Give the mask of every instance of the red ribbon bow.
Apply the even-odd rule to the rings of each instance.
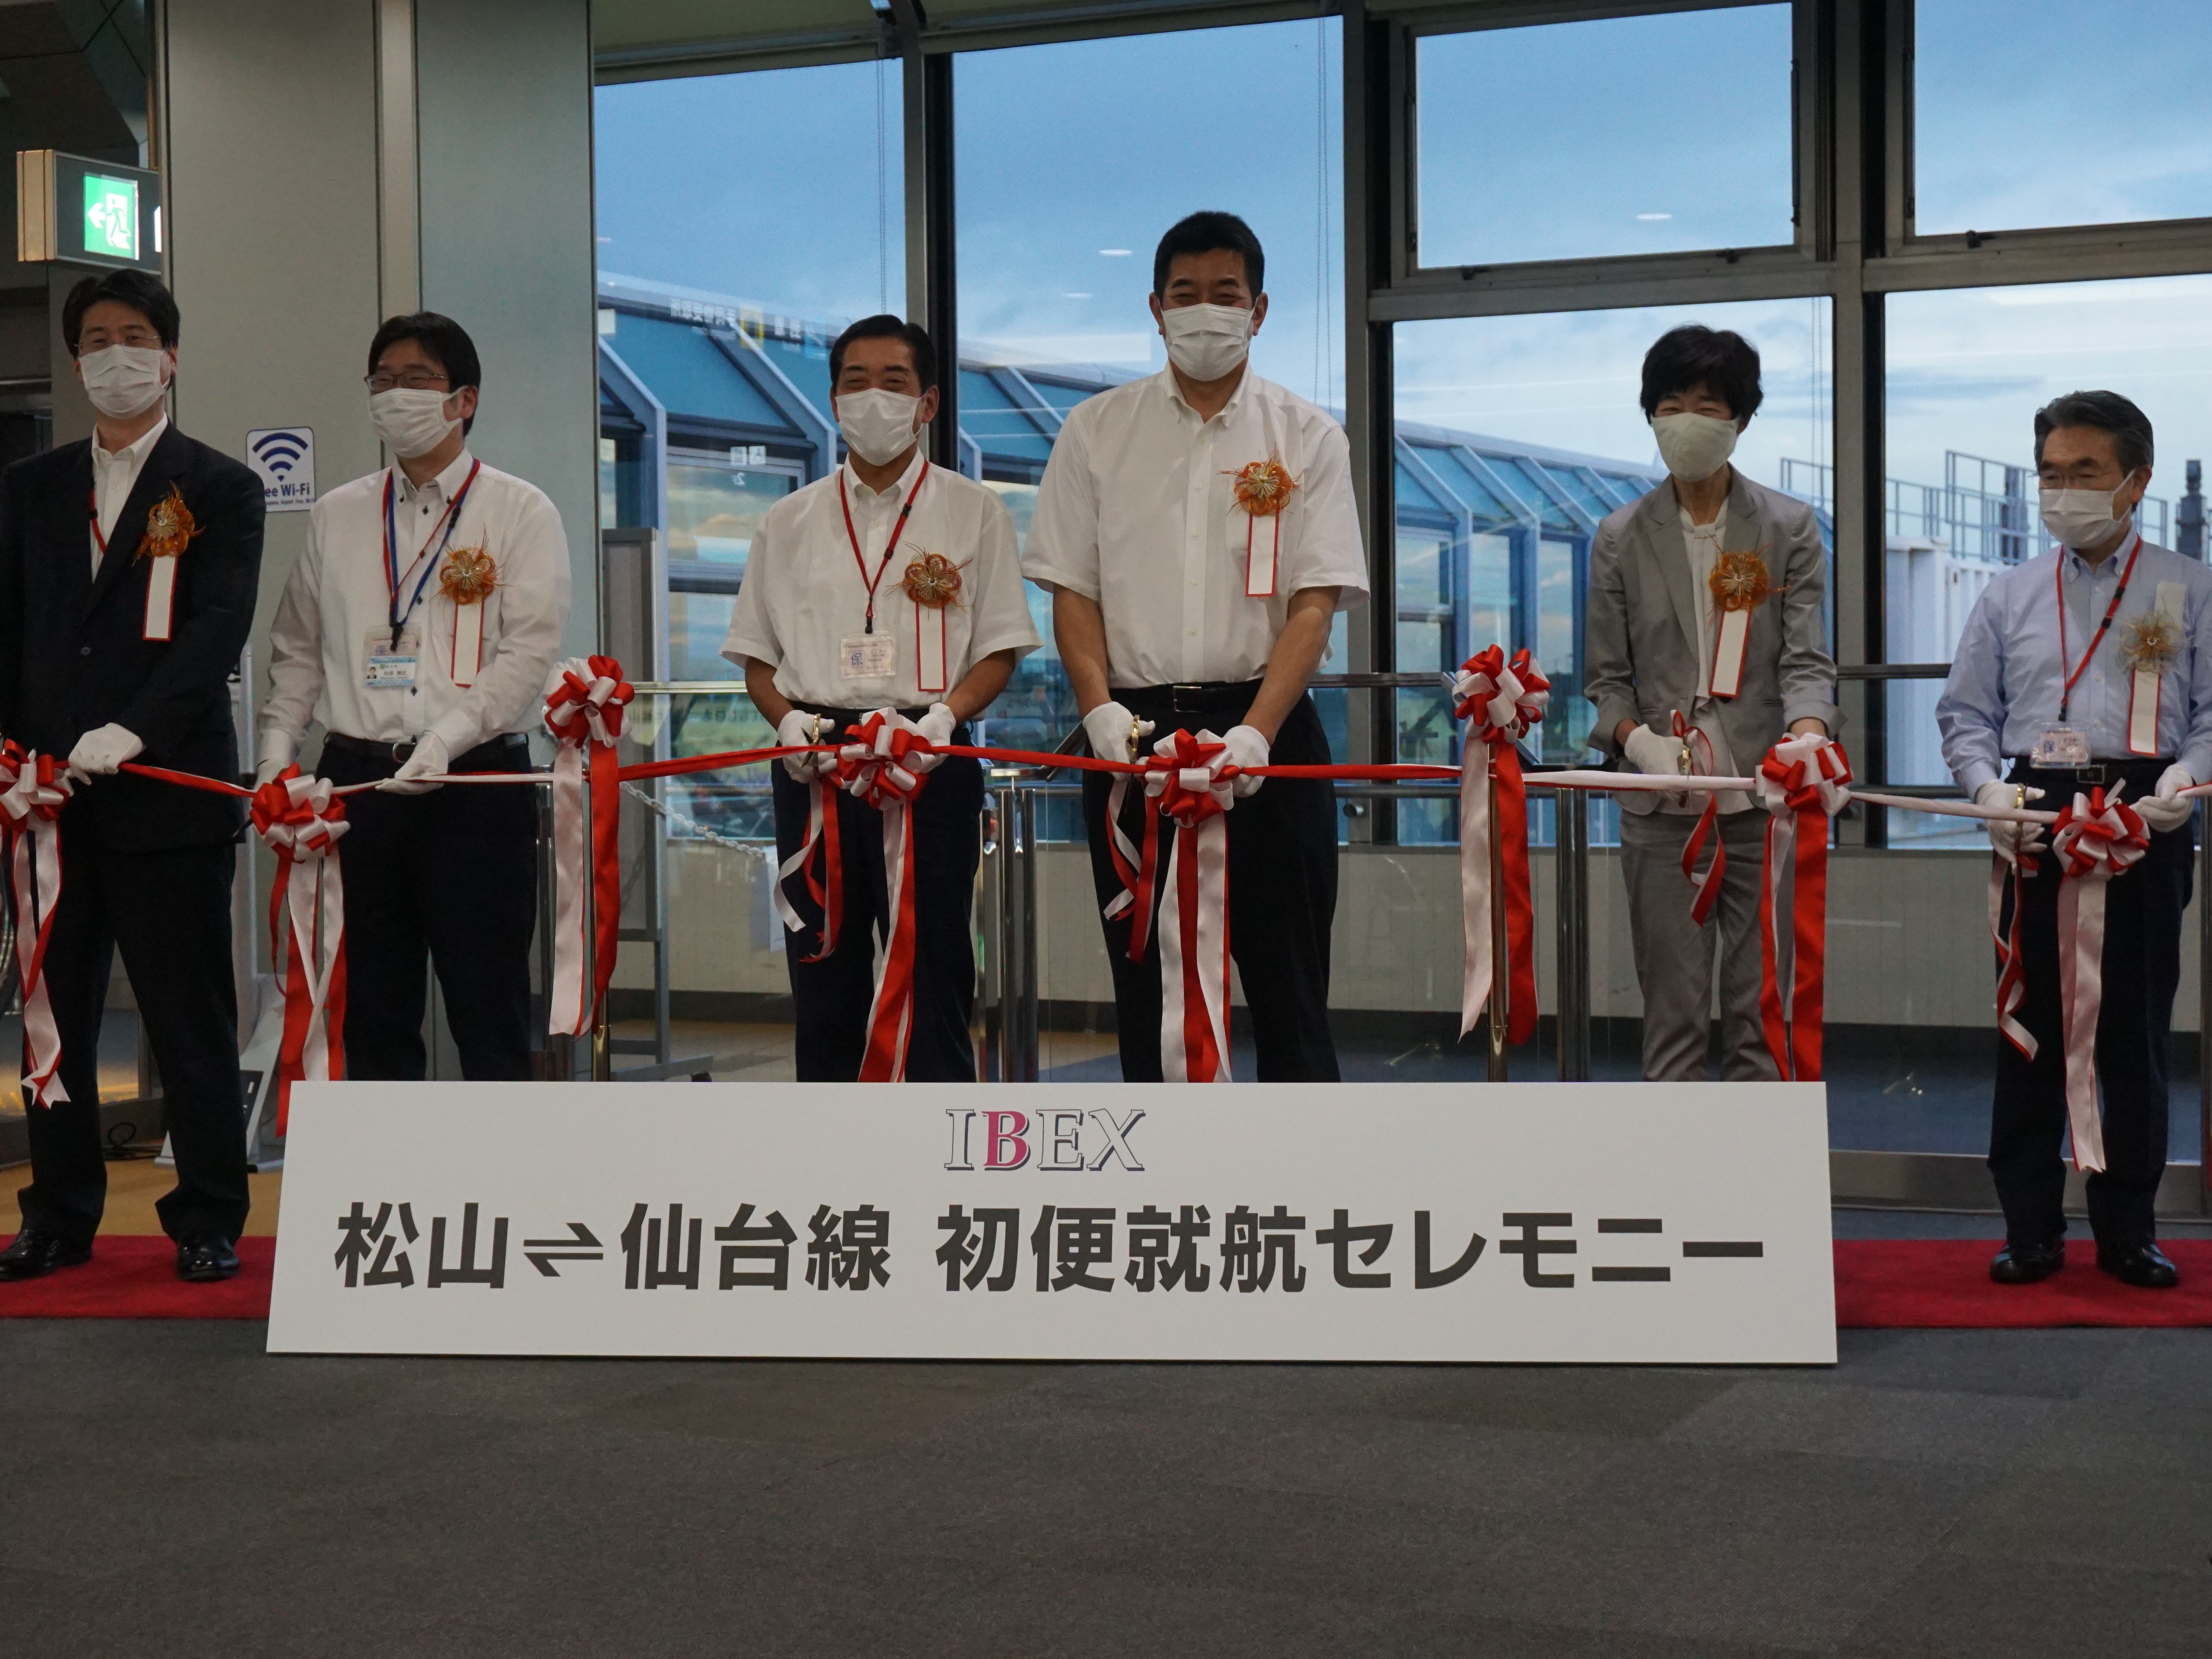
[[[1241,771],[1233,763],[1216,766],[1215,761],[1228,752],[1225,743],[1197,737],[1180,728],[1145,759],[1146,793],[1159,811],[1182,829],[1194,829],[1206,820],[1225,812],[1231,793],[1228,786]]]
[[[907,757],[936,753],[931,740],[909,726],[895,724],[879,709],[848,730],[847,739],[836,749],[835,784],[868,805],[881,809],[893,801],[908,802],[919,793],[927,775],[926,770],[907,767]]]
[[[46,1107],[69,1099],[58,1075],[63,1050],[42,969],[62,885],[59,814],[70,798],[70,785],[52,756],[25,751],[11,740],[0,744],[0,817],[3,816],[24,1028],[23,1090],[27,1103]]]
[[[1498,966],[1493,960],[1489,838],[1499,836],[1507,938],[1507,1041],[1519,1045],[1534,1038],[1538,1024],[1525,786],[1516,744],[1542,720],[1550,700],[1550,684],[1524,647],[1508,661],[1501,646],[1494,644],[1468,659],[1453,688],[1457,717],[1468,720],[1467,750],[1478,743],[1487,746],[1488,765],[1462,764],[1461,823],[1463,941],[1462,1036],[1484,1011]],[[1490,823],[1490,780],[1494,778],[1499,823]]]
[[[1758,800],[1771,813],[1766,833],[1762,877],[1761,939],[1761,1011],[1764,1035],[1780,1077],[1786,1080],[1819,1081],[1824,1060],[1826,886],[1830,818],[1849,803],[1851,769],[1843,746],[1819,734],[1810,733],[1779,740],[1763,757],[1753,776]],[[1785,962],[1792,984],[1786,1010],[1780,982]]]
[[[558,742],[554,765],[554,831],[557,906],[555,971],[550,1028],[554,1034],[576,1036],[590,1030],[603,1004],[616,962],[621,906],[619,856],[620,770],[615,744],[623,735],[625,707],[636,695],[615,658],[597,655],[564,664],[545,698],[544,724]],[[585,855],[587,798],[592,927],[586,927]]]
[[[588,740],[611,744],[623,734],[623,708],[635,698],[635,688],[622,678],[622,667],[617,659],[594,654],[583,662],[589,676],[577,672],[574,659],[561,669],[559,680],[545,697],[544,720],[549,731],[562,743],[580,745]]]
[[[2108,798],[2102,787],[2095,787],[2085,797],[2079,794],[2061,811],[2051,833],[2051,848],[2061,861],[2063,876],[2079,878],[2102,868],[2109,874],[2118,874],[2139,860],[2149,848],[2149,831],[2138,813],[2118,799],[2117,793]]]
[[[2149,847],[2149,832],[2136,811],[2098,787],[2063,808],[2051,832],[2051,848],[2061,867],[2057,920],[2061,1006],[2067,1100],[2075,1164],[2084,1171],[2106,1168],[2095,1059],[2096,1033],[2101,1006],[2106,890],[2110,883],[2142,857]]]
[[[343,936],[344,902],[337,843],[349,830],[343,805],[328,781],[305,776],[295,763],[252,793],[248,812],[254,829],[278,856],[280,867],[270,893],[271,960],[279,966],[285,1012],[276,1077],[278,1133],[287,1133],[290,1089],[296,1080],[343,1079],[346,981]]]

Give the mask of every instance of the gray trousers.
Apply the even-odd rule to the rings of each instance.
[[[1722,1041],[1722,1077],[1726,1080],[1771,1080],[1778,1075],[1763,1036],[1759,1006],[1761,958],[1759,929],[1764,838],[1770,815],[1757,807],[1721,816],[1717,824],[1729,860],[1713,910],[1702,928],[1690,916],[1695,890],[1680,868],[1681,852],[1697,821],[1693,817],[1661,811],[1621,814],[1621,865],[1627,890],[1634,959],[1644,1005],[1643,1071],[1647,1080],[1705,1080],[1717,954]]]

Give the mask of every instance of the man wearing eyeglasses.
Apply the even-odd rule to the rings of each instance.
[[[2063,1148],[2070,1131],[2100,1268],[2135,1286],[2164,1289],[2178,1283],[2176,1267],[2154,1244],[2154,1202],[2168,1155],[2168,1030],[2179,976],[2182,916],[2192,892],[2192,800],[2179,792],[2212,776],[2212,569],[2144,540],[2134,520],[2153,472],[2153,427],[2136,404],[2109,391],[2062,396],[2035,415],[2041,520],[2057,547],[1992,580],[1969,614],[1936,714],[1946,759],[1960,787],[1988,807],[2092,805],[2096,790],[2140,814],[2149,844],[2101,885],[2102,949],[2062,977],[2062,914],[2087,919],[2080,876],[2063,876],[2041,824],[1991,819],[1987,825],[1996,854],[2014,870],[1996,929],[2009,957],[1998,992],[2000,1024],[1989,1164],[2005,1215],[2007,1243],[1991,1263],[1990,1278],[2004,1285],[2039,1282],[2065,1266]],[[2087,1074],[2069,1065],[2066,1008],[2082,992],[2085,970],[2101,983]]]
[[[100,1110],[100,1036],[113,957],[119,947],[136,999],[139,1023],[160,1073],[178,1185],[156,1206],[185,1280],[228,1279],[249,1205],[231,932],[231,890],[243,814],[236,800],[122,772],[133,762],[228,781],[239,769],[228,682],[247,640],[256,602],[264,526],[264,492],[246,466],[183,434],[168,418],[167,391],[178,368],[179,308],[153,276],[124,270],[83,279],[63,306],[62,332],[97,416],[93,436],[18,462],[0,478],[0,732],[24,749],[68,761],[76,791],[60,813],[60,884],[42,965],[52,1042],[26,1018],[24,1080],[33,1181],[21,1194],[22,1230],[0,1257],[0,1281],[33,1279],[88,1261],[107,1191]]]
[[[312,510],[306,547],[290,575],[270,635],[270,689],[259,725],[259,781],[273,778],[296,758],[311,722],[325,731],[317,772],[337,785],[376,782],[378,789],[348,797],[344,863],[348,995],[343,1036],[345,1075],[356,1079],[416,1079],[425,1076],[426,964],[434,966],[465,1078],[523,1080],[532,1075],[528,953],[535,921],[538,866],[536,790],[520,786],[441,787],[440,775],[525,772],[546,684],[559,655],[571,591],[568,547],[557,509],[535,485],[483,465],[466,447],[482,385],[478,352],[453,319],[422,312],[386,320],[368,349],[368,416],[394,464],[328,493]]]

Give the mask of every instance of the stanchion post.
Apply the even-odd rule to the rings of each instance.
[[[1492,974],[1487,1007],[1489,1080],[1504,1081],[1509,1079],[1506,1040],[1510,999],[1510,945],[1503,848],[1504,828],[1500,811],[1496,762],[1492,756],[1487,761],[1486,784],[1488,794],[1491,831],[1489,853]]]
[[[1560,1080],[1569,1082],[1588,1080],[1590,1063],[1590,1009],[1588,897],[1588,817],[1586,796],[1579,790],[1554,789],[1558,983],[1557,1036]]]
[[[1018,1061],[1018,977],[1017,848],[1017,803],[1018,792],[1012,780],[1003,781],[994,792],[997,814],[996,890],[998,963],[997,969],[999,1030],[997,1076],[1001,1082],[1020,1081]]]
[[[587,795],[582,821],[585,854],[583,868],[585,926],[584,940],[585,952],[584,974],[587,996],[596,983],[596,953],[598,933],[596,863],[593,817]],[[611,1036],[607,1009],[604,997],[596,1006],[590,1042],[590,1077],[592,1081],[610,1081],[612,1075]]]
[[[2199,1054],[2200,1175],[2198,1197],[2200,1212],[2212,1212],[2212,808],[2200,807],[2195,818],[2198,840],[2198,866],[2195,892],[2199,916]]]
[[[1014,834],[1018,890],[1015,1025],[1009,1052],[1016,1068],[1016,1081],[1034,1082],[1038,1079],[1040,1054],[1036,908],[1038,889],[1036,835],[1036,793],[1031,789],[1017,789]]]

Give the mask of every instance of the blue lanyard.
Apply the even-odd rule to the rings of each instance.
[[[396,471],[388,473],[384,497],[385,530],[385,556],[392,647],[396,652],[406,622],[410,619],[458,526],[462,506],[482,466],[477,459],[441,516],[442,533],[433,550],[426,540],[424,554],[418,556],[422,569],[404,612],[399,609],[399,593],[403,580],[398,564],[395,510]],[[434,536],[441,526],[434,526]]]

